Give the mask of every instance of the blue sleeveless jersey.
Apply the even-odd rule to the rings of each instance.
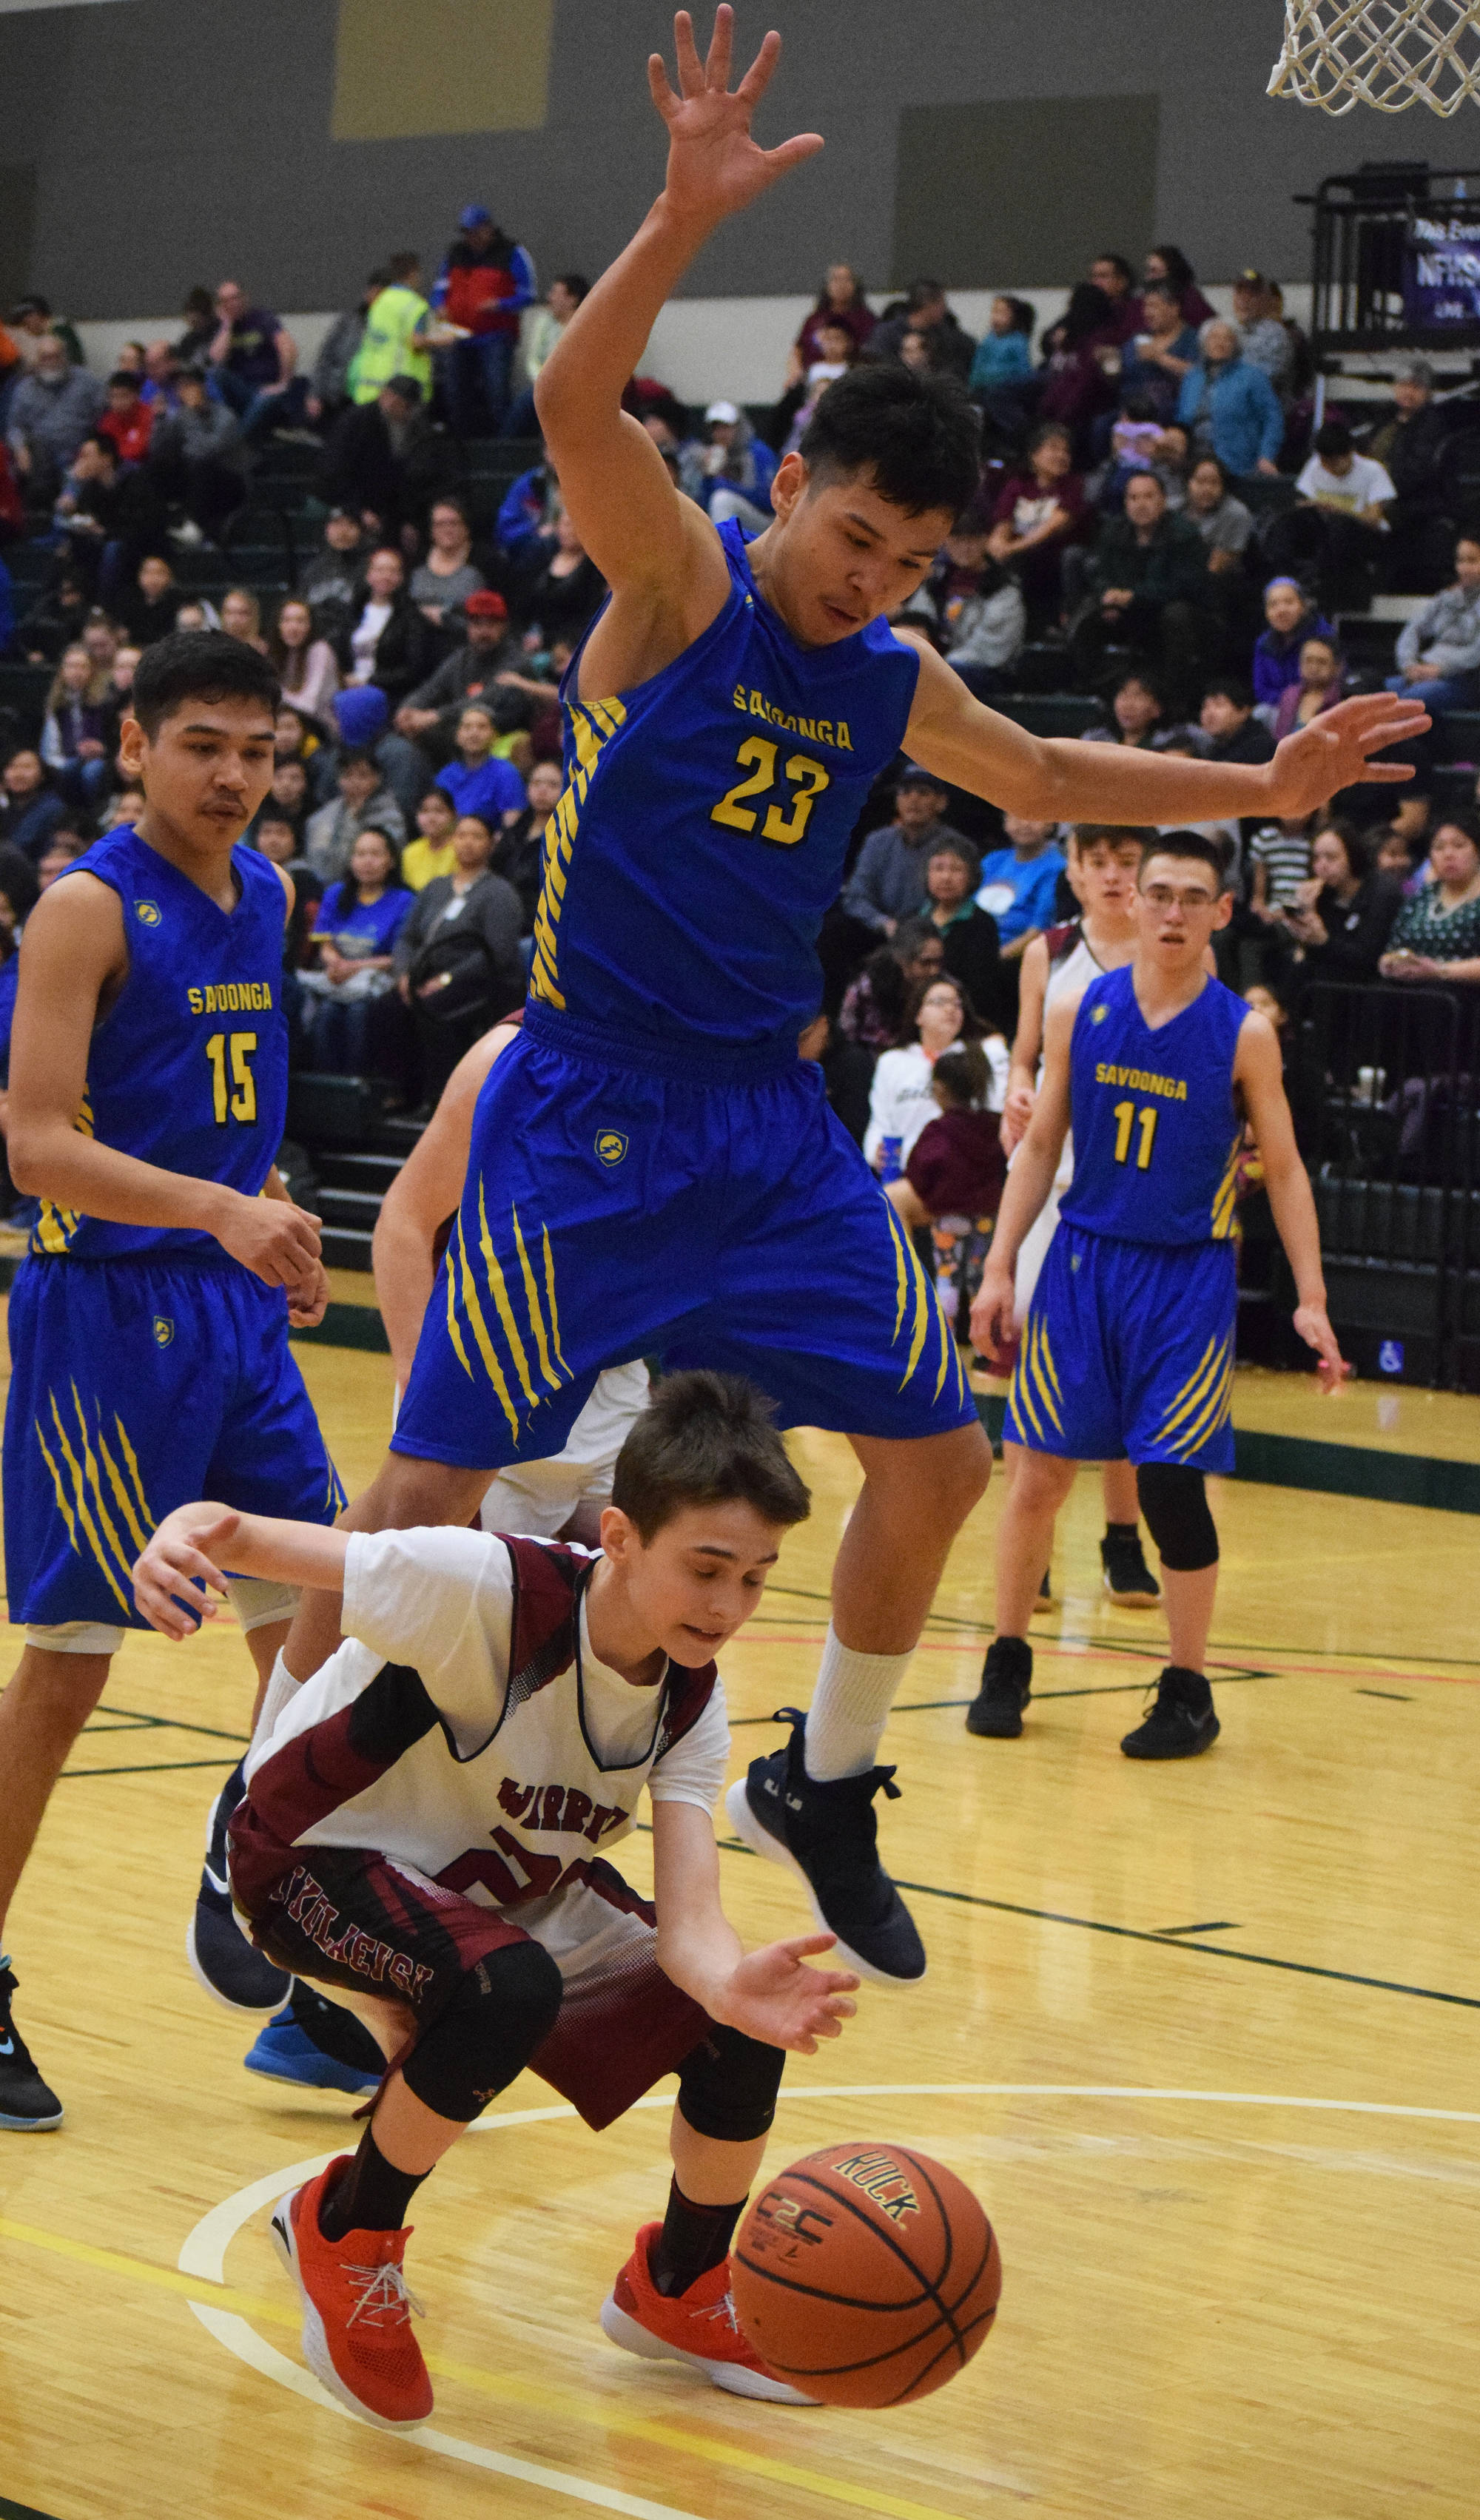
[[[915,693],[919,660],[881,621],[825,649],[801,647],[756,590],[738,523],[719,528],[731,575],[731,595],[706,632],[666,669],[624,695],[590,703],[578,698],[579,652],[562,681],[567,788],[547,827],[530,988],[532,1000],[603,1033],[650,1043],[680,1030],[714,1052],[793,1042],[823,995],[814,940],[841,882],[847,844],[874,781],[900,749]]]
[[[99,839],[67,873],[89,872],[119,894],[129,969],[117,999],[93,1034],[78,1128],[98,1141],[162,1168],[258,1194],[277,1155],[286,1119],[289,1049],[282,998],[285,894],[275,866],[242,844],[231,853],[241,896],[229,915],[125,824]],[[206,1233],[106,1223],[45,1200],[29,1245],[33,1253],[95,1259],[197,1251],[221,1259],[220,1245]]]
[[[1059,1211],[1069,1223],[1101,1236],[1153,1244],[1190,1244],[1229,1238],[1233,1234],[1237,1160],[1242,1125],[1235,1103],[1233,1071],[1239,1031],[1248,1011],[1240,999],[1215,979],[1207,978],[1197,998],[1170,1022],[1153,1031],[1144,1022],[1134,990],[1132,966],[1094,978],[1080,1002],[1070,1042],[1074,1175]]]

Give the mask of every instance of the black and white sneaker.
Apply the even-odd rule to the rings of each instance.
[[[18,1984],[7,1956],[0,1953],[0,2129],[16,2132],[47,2131],[61,2125],[64,2114],[63,2104],[42,2079],[16,2025],[11,2003]]]
[[[1124,1607],[1154,1608],[1160,1604],[1160,1589],[1144,1555],[1138,1525],[1107,1525],[1100,1547],[1103,1588],[1112,1602]]]
[[[287,2002],[292,1980],[255,1949],[238,1923],[230,1895],[226,1849],[227,1824],[245,1791],[242,1765],[238,1764],[212,1804],[207,1824],[205,1861],[186,1943],[187,1961],[204,1993],[228,2009],[257,2015],[275,2013]]]
[[[994,1639],[985,1657],[979,1692],[965,1713],[965,1728],[977,1737],[1017,1738],[1023,1731],[1023,1712],[1031,1698],[1032,1647],[1021,1638],[1005,1636]]]
[[[1160,1674],[1154,1705],[1140,1726],[1121,1739],[1122,1753],[1133,1759],[1165,1760],[1194,1757],[1210,1749],[1222,1730],[1213,1706],[1211,1689],[1204,1676],[1171,1665]]]
[[[861,1776],[820,1783],[807,1776],[804,1761],[804,1716],[788,1707],[775,1717],[792,1726],[786,1746],[751,1762],[746,1778],[731,1785],[725,1807],[737,1833],[753,1851],[792,1870],[804,1883],[818,1927],[837,1935],[837,1959],[871,1983],[883,1986],[915,1985],[925,1976],[925,1955],[912,1917],[877,1858],[875,1795],[899,1798],[892,1767],[875,1766]]]

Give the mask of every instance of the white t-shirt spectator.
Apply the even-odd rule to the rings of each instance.
[[[1348,472],[1342,476],[1329,472],[1319,456],[1311,456],[1296,482],[1297,494],[1319,505],[1350,516],[1396,499],[1396,488],[1384,466],[1369,457],[1357,453]]]
[[[900,1163],[905,1164],[924,1127],[940,1113],[931,1089],[933,1062],[919,1042],[883,1053],[877,1061],[871,1090],[870,1120],[864,1143],[865,1160],[874,1166],[884,1139],[900,1139]],[[990,1067],[986,1108],[1000,1112],[1004,1107],[1010,1064],[1007,1044],[999,1033],[986,1036],[980,1043]]]

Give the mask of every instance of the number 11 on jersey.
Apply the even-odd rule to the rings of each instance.
[[[1113,1116],[1116,1122],[1114,1160],[1124,1164],[1129,1158],[1133,1130],[1137,1131],[1139,1142],[1135,1158],[1137,1169],[1145,1170],[1149,1168],[1159,1113],[1155,1105],[1142,1106],[1138,1116],[1135,1104],[1127,1099],[1113,1106]]]

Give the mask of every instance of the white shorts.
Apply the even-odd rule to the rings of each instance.
[[[561,1454],[501,1470],[487,1490],[479,1513],[483,1530],[550,1539],[558,1536],[579,1505],[609,1503],[615,1461],[632,1423],[649,1402],[649,1370],[641,1361],[603,1371]]]

